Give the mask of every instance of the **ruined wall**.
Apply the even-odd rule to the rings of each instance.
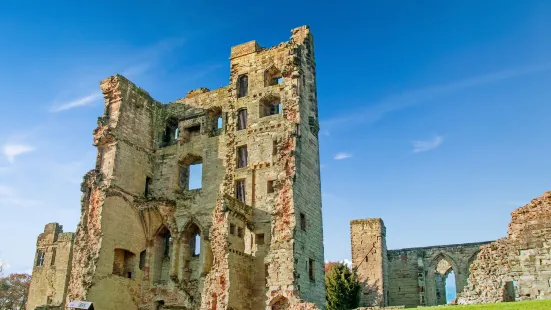
[[[461,292],[466,284],[469,273],[469,267],[475,259],[480,247],[490,242],[486,242],[390,250],[386,249],[386,229],[382,220],[376,219],[352,220],[351,225],[352,266],[357,269],[358,276],[363,285],[360,306],[372,306],[376,305],[416,307],[421,306],[432,306],[446,303],[445,281],[450,272],[454,270],[457,292]]]
[[[73,249],[74,233],[64,233],[61,225],[57,223],[50,223],[45,226],[44,233],[40,234],[37,240],[37,250],[34,261],[30,289],[26,309],[31,310],[43,305],[58,306],[63,306],[67,291],[67,283],[71,270],[71,264]]]
[[[131,83],[119,74],[103,81],[101,86],[105,100],[105,114],[98,119],[98,127],[94,132],[94,144],[98,149],[96,169],[90,172],[85,178],[83,186],[82,215],[77,229],[73,265],[69,286],[69,294],[67,300],[92,300],[98,308],[107,309],[137,309],[139,302],[139,283],[143,277],[142,270],[136,268],[139,255],[146,248],[146,240],[139,215],[133,204],[134,200],[144,195],[144,189],[147,176],[152,174],[152,158],[154,139],[152,130],[161,105],[152,99],[148,94]],[[123,274],[115,271],[116,252],[121,250],[128,251],[130,273]]]
[[[459,303],[482,303],[518,300],[547,299],[551,298],[551,247],[549,243],[551,236],[551,192],[546,192],[540,197],[534,199],[528,204],[512,212],[512,218],[509,225],[508,236],[482,248],[471,268],[471,273],[464,291],[459,299]]]
[[[423,305],[430,306],[446,304],[446,290],[445,285],[447,276],[453,271],[455,276],[456,293],[461,292],[466,284],[470,266],[475,258],[481,247],[490,242],[472,243],[425,247],[394,250],[388,250],[389,295],[387,303],[392,306],[399,306],[414,307]]]
[[[386,229],[381,219],[351,220],[351,238],[352,260],[352,267],[357,270],[358,277],[362,285],[362,289],[360,295],[360,306],[383,306],[387,305],[385,298],[388,293],[388,286],[386,274],[388,269],[386,242]]]

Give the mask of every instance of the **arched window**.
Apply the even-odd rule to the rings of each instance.
[[[237,111],[237,130],[242,130],[247,128],[247,109],[241,109]]]
[[[248,95],[248,76],[246,75],[242,75],[238,77],[237,88],[238,88],[237,97],[240,98]]]

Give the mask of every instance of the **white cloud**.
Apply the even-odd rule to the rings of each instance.
[[[62,104],[56,105],[51,108],[51,112],[58,112],[75,108],[90,105],[100,99],[101,95],[102,94],[98,91],[90,94],[86,96],[70,101]]]
[[[440,84],[405,92],[387,97],[373,103],[358,103],[369,107],[359,110],[350,111],[350,113],[332,118],[321,122],[322,127],[336,125],[340,126],[355,123],[372,123],[393,112],[421,104],[436,97],[466,89],[485,85],[523,76],[551,70],[551,63],[545,63],[537,65],[532,65],[521,67],[475,76],[445,84]]]
[[[352,268],[352,264],[351,260],[347,259],[345,259],[341,261],[340,262],[346,265],[350,268]]]
[[[428,151],[434,149],[438,147],[442,144],[444,140],[442,136],[438,135],[433,138],[434,139],[426,140],[412,141],[413,148],[413,152],[415,153]]]
[[[3,153],[6,157],[9,162],[12,163],[14,162],[16,157],[25,153],[31,152],[31,151],[35,150],[35,148],[31,146],[23,144],[5,144],[3,148]]]
[[[352,157],[352,154],[344,152],[340,152],[336,154],[335,153],[334,159],[337,160],[342,160]]]

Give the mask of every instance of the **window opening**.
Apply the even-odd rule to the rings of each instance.
[[[274,193],[275,189],[274,191],[274,182],[273,180],[269,180],[267,183],[267,193]]]
[[[166,125],[165,130],[163,134],[162,145],[163,147],[168,146],[173,144],[177,141],[178,135],[178,120],[175,118],[169,118]]]
[[[258,245],[264,245],[264,234],[262,233],[258,234],[256,234],[255,238],[257,246]]]
[[[230,224],[230,233],[231,235],[235,235],[235,226],[234,224]]]
[[[142,270],[145,266],[146,254],[146,250],[142,250],[144,251],[140,252],[139,263],[139,269]]]
[[[168,230],[164,236],[164,247],[163,256],[168,257],[170,257],[170,250],[172,238],[170,233]]]
[[[152,181],[151,177],[146,177],[144,192],[144,195],[147,197],[149,197],[151,193],[150,192],[151,183]]]
[[[192,256],[199,256],[200,254],[200,246],[201,244],[200,235],[199,233],[195,233],[192,235],[191,242],[192,243],[191,246]]]
[[[184,129],[183,134],[183,139],[185,142],[189,142],[192,137],[200,136],[201,132],[201,128],[200,124],[192,126],[191,126]]]
[[[237,200],[241,201],[241,202],[245,203],[245,180],[237,180],[236,183],[236,196]]]
[[[133,273],[135,264],[135,254],[127,250],[121,249],[115,249],[114,252],[113,270],[113,274],[123,277],[132,278]]]
[[[241,109],[236,113],[238,114],[237,123],[237,130],[243,130],[247,128],[247,110],[245,109]]]
[[[190,190],[203,188],[202,187],[202,171],[203,167],[201,162],[197,164],[193,164],[189,166],[189,188]]]
[[[314,261],[313,259],[309,259],[308,263],[309,277],[310,281],[314,281],[315,280],[314,275]]]
[[[281,114],[282,110],[282,106],[279,97],[273,96],[269,96],[265,98],[263,98],[260,102],[260,117],[264,117],[279,114]]]
[[[223,125],[223,120],[221,116],[218,116],[216,121],[217,123],[217,127],[215,128],[219,129],[222,129]]]
[[[241,237],[239,238],[243,237],[243,229],[242,227],[238,227],[238,231],[237,233],[238,237]]]
[[[237,168],[243,168],[247,166],[247,146],[241,146],[237,148]]]
[[[270,86],[277,85],[282,83],[282,75],[280,71],[276,67],[272,66],[266,70],[265,73],[265,86]]]
[[[238,96],[236,97],[240,98],[248,95],[248,76],[246,75],[242,75],[238,77]]]
[[[305,231],[306,229],[306,218],[305,214],[301,213],[300,214],[300,225],[302,230]]]
[[[36,266],[43,266],[44,264],[45,252],[41,251],[38,251],[37,255]]]

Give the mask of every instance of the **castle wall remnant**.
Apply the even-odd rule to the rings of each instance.
[[[57,223],[50,223],[45,226],[44,232],[39,235],[37,241],[37,250],[35,255],[28,301],[27,302],[27,309],[34,309],[40,306],[46,305],[54,307],[57,306],[63,306],[67,292],[67,288],[66,284],[71,272],[71,265],[74,237],[74,233],[64,233],[62,226]]]
[[[540,197],[532,200],[529,204],[512,212],[512,219],[509,225],[508,236],[493,242],[485,242],[391,250],[386,249],[386,229],[381,219],[351,220],[352,266],[356,269],[363,286],[360,306],[402,306],[409,307],[441,305],[446,303],[446,280],[449,273],[454,272],[457,297],[457,304],[467,304],[537,299],[551,299],[551,192],[547,192]]]
[[[105,109],[94,132],[94,144],[98,150],[96,167],[85,176],[82,186],[82,214],[76,233],[71,273],[66,300],[89,300],[99,309],[309,309],[324,308],[325,298],[320,176],[319,172],[318,115],[313,38],[307,25],[292,30],[291,40],[270,48],[262,48],[254,41],[232,47],[230,59],[230,84],[214,90],[202,88],[191,91],[183,98],[167,104],[158,103],[149,94],[120,75],[111,76],[100,83],[105,100]]]
[[[386,250],[386,229],[382,220],[378,218],[358,220],[351,220],[352,265],[357,271],[359,278],[362,283],[361,306],[404,306],[408,307],[427,306],[445,304],[446,300],[445,279],[452,270],[456,277],[456,286],[457,292],[461,292],[467,281],[469,266],[476,256],[481,246],[490,242],[399,249],[395,250]]]
[[[508,236],[481,248],[476,260],[472,265],[468,283],[457,302],[463,304],[536,299],[551,299],[551,190],[539,197],[534,199],[528,204],[512,212],[512,219],[509,225]]]

